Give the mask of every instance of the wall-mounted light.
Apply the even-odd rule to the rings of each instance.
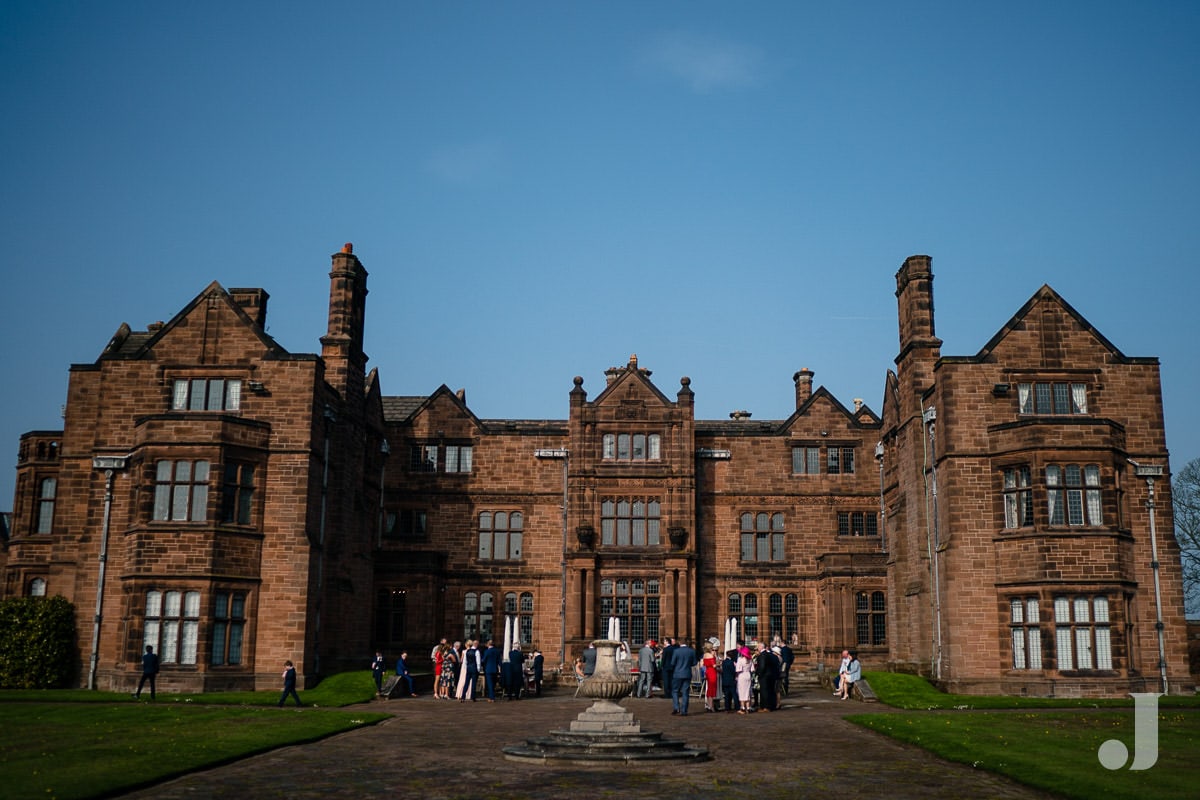
[[[261,381],[251,380],[247,382],[247,386],[250,391],[256,394],[266,394],[266,389],[265,384]]]
[[[999,397],[1008,395],[1012,386],[1008,383],[996,383],[993,387],[993,395]]]

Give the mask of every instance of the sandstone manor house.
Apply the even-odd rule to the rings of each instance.
[[[1116,697],[1131,692],[1190,691],[1179,552],[1174,538],[1158,359],[1124,354],[1050,286],[1042,286],[975,355],[944,355],[935,332],[931,258],[910,256],[895,275],[899,346],[872,403],[835,397],[803,366],[780,389],[795,401],[787,418],[766,420],[738,411],[721,420],[696,419],[690,378],[665,379],[627,353],[619,366],[577,365],[603,382],[563,375],[563,416],[556,419],[489,419],[476,416],[464,391],[441,386],[426,394],[392,394],[368,361],[364,339],[368,273],[349,245],[331,257],[328,326],[315,353],[289,353],[266,333],[267,291],[210,284],[170,320],[137,331],[122,323],[92,363],[71,365],[62,429],[29,431],[20,438],[11,528],[0,555],[3,596],[65,596],[78,610],[79,686],[128,691],[135,685],[145,644],[161,653],[164,691],[276,688],[280,663],[293,660],[305,684],[342,669],[364,669],[376,649],[421,660],[439,637],[502,636],[507,628],[544,651],[548,665],[570,659],[618,618],[622,639],[720,637],[731,617],[746,640],[788,640],[801,671],[836,665],[842,647],[855,647],[868,668],[920,672],[956,692]]]

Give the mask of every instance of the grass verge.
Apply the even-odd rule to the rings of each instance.
[[[287,745],[312,741],[389,718],[384,714],[341,711],[333,707],[369,700],[375,691],[369,673],[349,673],[324,680],[320,686],[301,694],[305,709],[277,709],[278,692],[177,695],[160,694],[157,702],[134,702],[128,695],[84,691],[0,692],[0,784],[3,796],[75,799],[109,796]]]
[[[1200,700],[1194,697],[1161,697],[1158,720],[1158,760],[1147,770],[1107,769],[1099,762],[1098,749],[1111,738],[1123,742],[1131,756],[1135,752],[1133,700],[1100,700],[966,696],[941,694],[926,681],[916,676],[870,673],[867,680],[883,702],[900,708],[925,709],[902,713],[858,714],[847,717],[849,721],[927,750],[946,759],[1003,775],[1019,782],[1069,798],[1119,800],[1152,797],[1156,800],[1191,800],[1196,797],[1197,754],[1200,750]],[[1073,710],[1036,710],[1052,705]]]

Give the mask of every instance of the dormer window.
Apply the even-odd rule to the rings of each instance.
[[[1088,413],[1087,398],[1087,385],[1083,383],[1070,383],[1041,382],[1037,383],[1018,383],[1019,413],[1023,415],[1082,415]]]
[[[211,378],[175,379],[173,386],[172,411],[232,411],[239,410],[242,381],[237,379]]]

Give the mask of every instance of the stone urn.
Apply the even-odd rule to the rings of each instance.
[[[615,640],[602,639],[592,642],[596,650],[596,665],[592,675],[584,679],[580,686],[579,693],[584,696],[596,700],[598,704],[605,702],[612,704],[631,694],[633,686],[629,679],[619,673],[616,662],[616,654],[622,643]]]

